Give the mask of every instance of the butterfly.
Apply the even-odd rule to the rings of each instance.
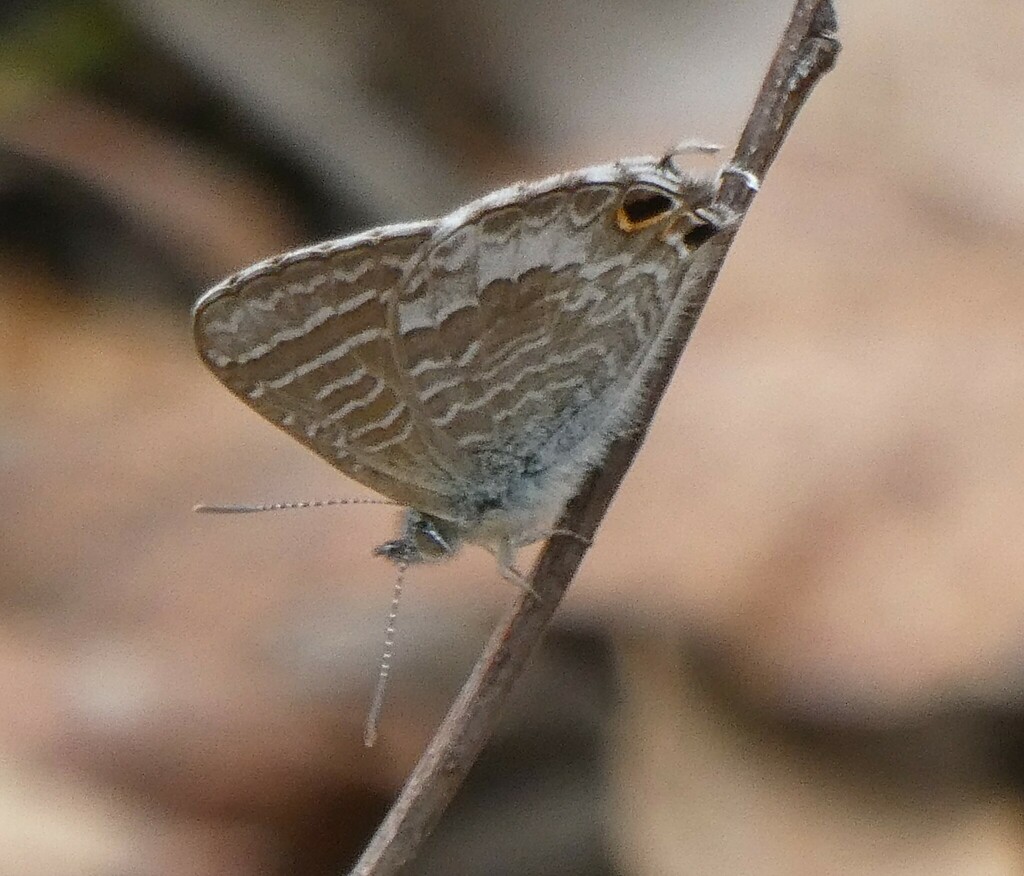
[[[399,535],[374,550],[400,565],[448,559],[466,542],[491,551],[503,576],[525,583],[513,564],[517,549],[551,535],[565,505],[613,440],[631,427],[650,369],[683,310],[699,310],[704,301],[687,301],[688,279],[700,251],[730,222],[713,204],[717,181],[686,173],[674,161],[678,148],[660,158],[624,159],[498,190],[436,220],[391,225],[284,253],[234,274],[207,291],[194,305],[194,336],[199,355],[216,377],[244,403],[350,477],[407,509]]]

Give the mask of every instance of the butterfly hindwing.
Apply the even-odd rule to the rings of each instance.
[[[199,300],[194,311],[195,340],[205,362],[219,379],[245,403],[351,477],[401,503],[427,511],[449,506],[452,486],[445,470],[434,463],[436,453],[403,397],[388,331],[388,306],[409,267],[433,232],[433,222],[370,233],[297,251],[263,262],[219,284]]]

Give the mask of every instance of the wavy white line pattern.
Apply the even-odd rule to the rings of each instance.
[[[391,226],[283,254],[231,276],[201,298],[194,309],[196,347],[214,374],[248,405],[350,476],[411,509],[401,537],[379,551],[403,563],[451,553],[461,541],[476,542],[495,552],[503,569],[509,569],[515,548],[549,529],[585,474],[630,419],[665,330],[680,318],[694,319],[703,302],[688,300],[686,278],[695,256],[683,232],[707,221],[694,215],[711,201],[713,182],[683,176],[669,160],[633,159],[500,190],[435,221]],[[635,201],[648,201],[648,212],[633,217],[624,210]]]

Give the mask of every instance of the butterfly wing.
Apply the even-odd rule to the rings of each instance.
[[[393,314],[396,357],[412,386],[408,395],[421,407],[425,418],[455,447],[449,451],[477,470],[466,478],[477,482],[559,470],[580,473],[603,452],[617,423],[621,426],[640,389],[638,376],[657,344],[691,257],[685,245],[660,238],[658,227],[627,234],[615,225],[616,211],[631,180],[577,183],[480,211],[438,238],[402,286]],[[708,187],[702,183],[696,196],[707,198]]]
[[[194,309],[194,338],[202,359],[224,385],[250,407],[352,478],[400,503],[441,516],[450,508],[453,485],[430,440],[431,429],[423,429],[405,400],[389,337],[388,315],[391,299],[435,227],[434,222],[388,228],[296,251],[259,264],[227,279],[200,298]]]

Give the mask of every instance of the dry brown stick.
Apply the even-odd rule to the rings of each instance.
[[[496,726],[502,706],[511,687],[520,676],[584,556],[587,545],[569,536],[553,536],[535,565],[531,579],[537,597],[521,596],[486,646],[471,675],[381,826],[352,872],[354,876],[392,876],[417,852],[439,819]],[[798,0],[739,142],[732,165],[762,179],[814,85],[831,68],[838,50],[835,16],[830,0]],[[643,441],[657,407],[716,278],[736,231],[728,231],[691,291],[685,315],[648,385],[639,428],[614,443],[602,464],[568,506],[558,528],[592,537]],[[755,193],[748,176],[726,172],[716,201],[742,218]]]

